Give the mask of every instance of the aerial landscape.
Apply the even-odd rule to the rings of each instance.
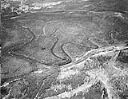
[[[0,45],[1,43],[0,51],[0,65],[0,73],[1,79],[0,88],[1,92],[0,95],[0,99],[128,99],[128,0],[1,0],[1,22]]]

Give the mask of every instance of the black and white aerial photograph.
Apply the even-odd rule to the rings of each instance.
[[[1,0],[1,8],[0,12],[1,16],[0,27],[0,95],[0,99],[128,99],[128,0]]]

